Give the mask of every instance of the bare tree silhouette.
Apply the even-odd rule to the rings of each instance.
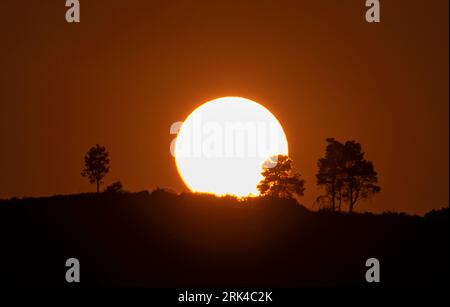
[[[328,204],[330,210],[336,210],[336,201],[338,201],[338,209],[340,212],[342,201],[348,202],[349,208],[349,213],[353,211],[354,207],[358,200],[367,198],[381,191],[381,188],[377,185],[378,179],[372,162],[365,159],[360,143],[353,141],[348,141],[343,144],[333,138],[326,139],[328,143],[326,150],[325,157],[318,159],[318,165],[319,169],[316,175],[318,185],[324,187],[326,194],[318,197],[317,202],[324,204]]]
[[[85,166],[81,174],[84,177],[88,177],[90,184],[96,183],[97,193],[99,192],[99,188],[103,178],[109,171],[109,161],[110,163],[109,155],[105,147],[98,144],[95,146],[89,149],[84,158]]]
[[[269,195],[284,198],[295,198],[299,196],[303,196],[305,188],[304,185],[305,181],[300,178],[300,174],[295,173],[292,168],[292,161],[287,155],[279,155],[270,158],[269,160],[264,163],[262,173],[264,179],[260,181],[257,187],[261,194],[262,195]]]

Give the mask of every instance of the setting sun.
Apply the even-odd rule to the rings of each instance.
[[[238,97],[222,97],[203,104],[192,112],[183,123],[176,139],[174,154],[178,171],[186,185],[194,192],[212,193],[218,195],[232,195],[241,196],[258,195],[257,184],[262,178],[261,171],[263,162],[272,156],[280,154],[288,155],[288,145],[286,136],[281,125],[272,113],[261,105],[254,101]]]

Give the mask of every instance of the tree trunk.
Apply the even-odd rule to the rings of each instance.
[[[335,204],[335,199],[336,195],[335,186],[333,182],[332,187],[332,211],[334,212],[336,207]]]
[[[349,192],[349,213],[352,213],[353,209],[353,193],[352,188],[350,185]]]

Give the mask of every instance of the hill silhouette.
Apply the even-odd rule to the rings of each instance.
[[[291,200],[265,197],[240,201],[232,197],[216,197],[211,195],[177,194],[158,189],[152,192],[81,194],[76,195],[4,200],[0,201],[0,283],[9,286],[27,285],[40,286],[68,286],[65,280],[65,260],[72,257],[79,259],[81,268],[81,286],[300,286],[449,286],[448,208],[431,212],[423,217],[394,213],[378,214],[341,214],[334,212],[313,212]],[[380,260],[381,267],[381,283],[376,285],[365,282],[365,260],[374,257]]]

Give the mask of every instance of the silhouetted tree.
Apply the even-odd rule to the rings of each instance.
[[[344,145],[337,141],[331,138],[327,139],[328,144],[326,148],[326,152],[325,157],[318,160],[319,171],[316,175],[318,186],[324,186],[326,191],[326,197],[320,196],[316,199],[320,204],[325,205],[332,211],[336,211],[336,199],[338,198],[341,203],[342,198],[341,195],[342,189],[343,161]],[[339,211],[340,209],[340,203],[339,205]]]
[[[96,183],[97,193],[99,192],[99,187],[104,177],[109,171],[109,164],[110,160],[109,157],[109,153],[107,152],[105,147],[98,144],[97,143],[95,147],[90,148],[84,158],[85,163],[85,167],[81,174],[84,177],[88,177],[90,184]]]
[[[373,163],[364,159],[364,152],[362,152],[361,145],[354,141],[347,141],[344,145],[332,138],[327,139],[328,144],[326,150],[325,157],[318,160],[318,165],[319,169],[316,175],[318,186],[325,186],[326,195],[330,202],[331,211],[336,209],[336,200],[340,202],[338,208],[340,211],[342,201],[346,201],[349,206],[349,213],[353,211],[354,206],[358,200],[368,198],[382,189],[377,185],[378,180],[377,175],[374,169]],[[323,200],[319,196],[318,200]]]
[[[106,187],[105,192],[106,193],[122,193],[124,192],[122,183],[120,181],[116,181],[118,182],[115,182]]]
[[[264,163],[262,173],[264,179],[260,181],[257,187],[261,194],[262,195],[269,195],[284,198],[294,198],[297,196],[303,196],[305,190],[304,185],[305,181],[300,178],[300,174],[294,173],[292,167],[292,160],[287,156],[283,155],[279,155],[271,158]]]

